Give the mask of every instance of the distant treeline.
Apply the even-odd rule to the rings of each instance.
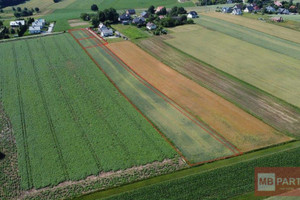
[[[211,5],[222,4],[226,4],[227,2],[227,0],[200,0],[195,4],[198,6]],[[231,0],[232,3],[241,3],[244,1],[242,0]]]
[[[0,8],[3,8],[9,6],[13,6],[23,3],[27,1],[30,1],[28,0],[0,0]]]

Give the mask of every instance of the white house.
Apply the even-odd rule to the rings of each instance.
[[[150,30],[155,30],[157,27],[154,23],[148,22],[146,26],[147,29]]]
[[[37,34],[41,33],[41,28],[37,26],[35,27],[30,26],[29,29],[30,34]]]
[[[102,23],[101,22],[98,29],[102,37],[107,37],[115,35],[113,34],[113,30],[109,28],[108,28]]]
[[[252,6],[246,6],[246,8],[244,10],[245,13],[250,13],[254,11],[254,7]]]
[[[242,15],[242,13],[241,9],[237,8],[233,9],[233,10],[231,14],[236,15]]]
[[[10,21],[10,26],[13,27],[19,27],[21,25],[25,25],[25,20],[18,20],[14,21]]]
[[[198,18],[198,16],[197,12],[193,11],[192,11],[188,13],[187,18]]]
[[[45,24],[45,20],[43,19],[40,19],[36,20],[32,23],[32,27],[40,27],[42,29],[43,28]]]

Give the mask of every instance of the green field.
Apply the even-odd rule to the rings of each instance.
[[[251,199],[256,200],[266,198],[264,197],[254,197],[254,167],[286,167],[299,166],[300,162],[298,158],[300,151],[300,142],[294,142],[292,143],[283,145],[243,155],[238,157],[220,161],[205,165],[176,172],[175,173],[161,176],[105,191],[101,191],[82,196],[75,200],[110,199],[120,199],[124,200],[129,199],[214,199],[233,199],[238,200]]]
[[[22,178],[21,185],[23,189],[38,188],[54,185],[66,180],[80,180],[92,174],[96,175],[100,172],[114,171],[175,157],[176,153],[160,135],[133,107],[114,87],[69,34],[61,34],[56,36],[51,36],[35,39],[22,40],[0,44],[0,66],[2,98],[5,109],[11,120],[16,138],[18,151],[19,172]]]
[[[175,33],[172,33],[173,38],[166,40],[167,43],[198,59],[234,76],[271,94],[293,105],[300,107],[300,93],[299,89],[300,85],[300,60],[263,48],[213,30],[208,29],[198,25],[191,25],[193,26],[178,27],[172,30]]]
[[[203,15],[200,20],[199,18],[194,20],[196,23],[201,25],[209,29],[211,29],[228,35],[255,45],[277,52],[300,60],[300,44],[273,36],[256,30],[251,29],[247,27],[229,22],[219,19]]]
[[[127,25],[118,24],[116,25],[112,25],[112,27],[129,38],[132,39],[140,39],[149,37],[149,34],[146,32],[136,27],[137,26]]]
[[[114,58],[107,52],[106,52],[104,47],[95,47],[86,49],[92,57],[101,67],[127,97],[154,123],[191,163],[202,162],[232,155],[238,152],[230,147],[225,146],[223,139],[209,130],[201,123],[197,121],[187,113],[150,85],[147,83],[131,74],[131,70],[119,60]],[[89,47],[95,45],[96,41],[90,39],[80,41],[84,47]],[[80,34],[83,34],[81,38],[87,37],[83,31],[73,31],[74,34],[78,39]]]

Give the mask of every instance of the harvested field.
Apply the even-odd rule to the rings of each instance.
[[[217,133],[209,128],[203,123],[199,121],[176,104],[170,99],[150,84],[145,81],[137,75],[119,58],[108,48],[106,46],[107,43],[101,43],[98,38],[89,38],[82,40],[77,37],[76,39],[98,66],[121,92],[150,120],[155,124],[162,133],[161,134],[183,157],[189,164],[193,165],[214,160],[236,155],[240,153],[236,148]],[[83,29],[82,32],[88,33],[89,32]],[[71,31],[71,35],[74,32],[81,32],[79,31]]]
[[[300,138],[300,114],[298,110],[267,95],[263,92],[240,82],[227,76],[215,69],[201,63],[197,60],[175,49],[164,43],[162,37],[154,37],[144,40],[139,40],[138,42],[139,46],[166,64],[187,77],[204,86],[238,105],[240,107],[256,116],[282,132],[286,132],[296,137]]]
[[[290,138],[278,132],[269,126],[227,101],[180,74],[157,60],[142,50],[131,42],[126,41],[124,42],[110,44],[109,47],[121,57],[138,74],[143,77],[151,84],[176,102],[199,118],[225,137],[228,141],[232,143],[244,152],[283,142],[290,140]]]
[[[299,33],[300,32],[286,28],[271,24],[259,21],[260,20],[251,19],[240,16],[236,16],[228,14],[224,14],[216,12],[210,12],[206,13],[202,13],[200,14],[216,18],[223,20],[243,26],[262,32],[281,38],[298,43],[300,44],[300,40]]]
[[[187,32],[179,32],[171,34],[174,38],[166,40],[167,43],[202,61],[211,65],[233,76],[270,94],[291,104],[300,108],[300,78],[300,60],[254,45],[219,32],[209,30],[199,25],[193,25],[199,27],[198,30]],[[176,29],[184,29],[184,26],[173,28]]]

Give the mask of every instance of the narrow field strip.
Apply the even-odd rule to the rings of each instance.
[[[207,129],[204,129],[202,124],[196,120],[177,105],[144,80],[136,74],[119,58],[104,45],[93,48],[84,48],[84,44],[79,39],[78,42],[98,65],[102,71],[103,70],[116,85],[137,107],[143,113],[153,121],[158,127],[185,157],[189,164],[193,165],[237,155],[240,153],[236,148],[219,136],[211,132]],[[91,46],[96,44],[105,43],[101,38],[97,39],[94,38],[89,41]],[[139,95],[136,94],[138,90]],[[87,30],[81,30],[85,32]],[[157,112],[159,109],[159,115]]]

